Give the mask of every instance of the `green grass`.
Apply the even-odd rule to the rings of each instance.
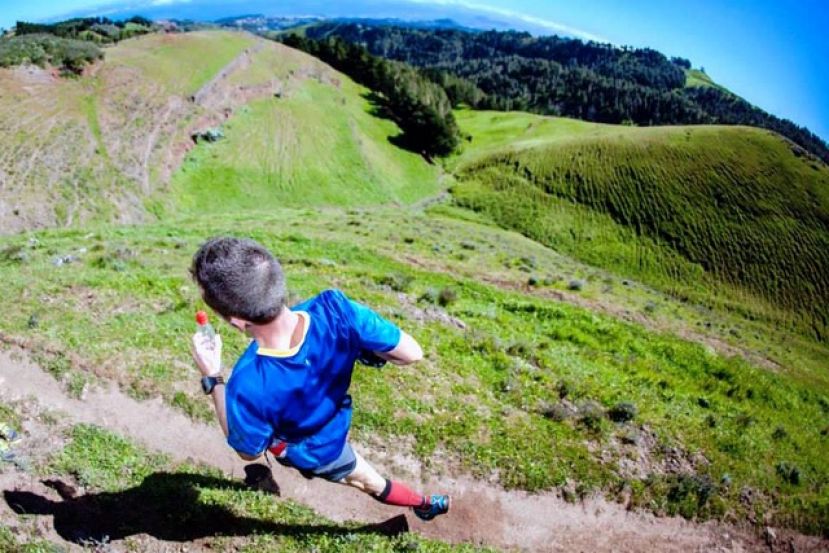
[[[308,80],[297,90],[283,98],[269,98],[253,102],[222,127],[227,138],[214,144],[203,143],[192,151],[172,181],[173,210],[207,213],[231,209],[244,210],[270,209],[282,206],[328,205],[362,205],[394,202],[408,204],[438,191],[437,169],[425,163],[421,157],[393,146],[388,139],[400,132],[394,124],[369,114],[370,105],[362,96],[367,92],[342,76],[342,81],[339,87]]]
[[[462,205],[487,214],[503,226],[517,230],[545,244],[594,264],[653,283],[675,293],[698,299],[713,290],[737,304],[746,303],[770,317],[796,321],[806,331],[825,340],[829,291],[829,171],[824,164],[795,155],[796,151],[774,134],[749,128],[713,127],[624,128],[577,125],[581,132],[564,139],[559,120],[538,118],[537,123],[551,128],[542,138],[525,139],[525,114],[512,127],[519,144],[485,156],[474,150],[460,161],[460,184],[454,188],[455,199]],[[470,128],[473,132],[492,116],[481,112]],[[482,152],[492,151],[485,137]]]
[[[79,526],[76,531],[89,543],[103,542],[103,534],[114,541],[126,537],[125,545],[129,550],[132,536],[145,533],[158,538],[174,541],[200,540],[208,548],[222,550],[260,551],[264,549],[294,552],[315,551],[406,551],[471,552],[485,550],[465,545],[454,546],[406,533],[395,536],[388,536],[366,530],[354,523],[334,523],[296,502],[249,489],[240,482],[228,479],[213,470],[187,465],[175,465],[167,458],[151,453],[114,434],[93,426],[80,425],[72,428],[69,443],[41,471],[50,477],[59,476],[83,487],[83,495],[73,500],[72,509],[76,516],[85,512],[97,514],[92,525]],[[97,527],[98,531],[84,537],[88,526]],[[0,546],[5,535],[0,533]]]
[[[5,247],[24,246],[28,261],[7,260],[0,268],[8,292],[0,302],[0,331],[30,340],[33,348],[71,349],[102,378],[114,380],[143,398],[161,395],[170,403],[200,418],[207,401],[198,393],[186,346],[194,311],[202,306],[186,274],[190,256],[204,237],[222,232],[255,237],[281,256],[294,297],[302,298],[333,285],[368,303],[412,333],[425,346],[426,360],[416,368],[357,369],[353,389],[356,407],[353,434],[358,441],[407,443],[428,472],[463,471],[486,479],[495,474],[506,487],[533,490],[556,488],[571,478],[582,494],[596,489],[611,497],[631,488],[635,505],[663,513],[677,512],[692,517],[747,516],[747,508],[767,512],[774,521],[814,532],[826,526],[827,466],[823,454],[829,422],[829,386],[818,366],[790,367],[778,374],[713,354],[702,346],[526,292],[481,283],[479,275],[531,274],[567,268],[569,276],[586,278],[585,298],[598,297],[608,277],[563,260],[539,246],[535,251],[514,236],[473,222],[445,219],[443,214],[406,216],[395,211],[281,210],[255,217],[216,215],[145,227],[38,233],[39,247],[28,248],[25,237],[11,239]],[[642,473],[627,472],[622,461],[636,453],[636,447],[623,442],[638,434],[648,441],[647,457],[658,466],[675,447],[685,460],[697,459],[690,477],[644,468]],[[404,290],[412,305],[440,290],[453,289],[457,297],[444,308],[467,325],[466,332],[416,314],[387,283]],[[601,415],[603,409],[631,401],[639,411],[633,422],[617,425]],[[79,262],[55,270],[50,259],[83,241],[90,249]],[[562,397],[579,408],[599,404],[598,416],[548,417],[543,413],[567,406]],[[221,327],[230,360],[246,345],[241,336]],[[802,476],[798,484],[785,483],[775,467],[793,464]],[[745,485],[758,491],[757,501],[748,508],[739,501]],[[40,312],[39,327],[27,328],[31,312]],[[627,301],[641,302],[647,292],[638,289]],[[681,309],[663,298],[658,309]],[[51,297],[48,311],[42,308],[41,297]],[[393,243],[379,238],[395,231]]]
[[[138,69],[144,77],[162,85],[171,94],[190,95],[209,82],[221,69],[255,42],[255,38],[246,34],[221,31],[202,31],[193,33],[171,34],[152,34],[137,40],[126,41],[107,51],[107,64],[122,65]]]
[[[729,90],[713,81],[714,80],[703,71],[698,69],[688,69],[686,72],[686,87],[711,87],[719,89],[724,92],[730,92]]]

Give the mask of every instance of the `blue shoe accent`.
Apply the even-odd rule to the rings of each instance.
[[[422,520],[429,521],[435,518],[436,516],[448,513],[451,501],[449,495],[432,495],[429,500],[430,502],[428,506],[421,508],[413,508],[414,514]]]

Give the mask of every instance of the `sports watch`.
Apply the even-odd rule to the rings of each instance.
[[[221,376],[204,376],[201,380],[201,386],[204,393],[208,395],[211,394],[216,385],[221,384],[225,384],[224,378]]]

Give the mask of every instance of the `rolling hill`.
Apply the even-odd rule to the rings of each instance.
[[[393,123],[371,116],[366,91],[313,58],[249,34],[222,32],[198,32],[182,34],[160,34],[124,41],[106,51],[105,61],[91,67],[79,79],[62,79],[54,72],[34,67],[0,69],[0,156],[0,171],[4,185],[0,193],[0,231],[11,232],[34,228],[112,221],[143,222],[170,210],[207,207],[193,197],[209,198],[231,179],[243,187],[248,206],[291,203],[395,202],[408,203],[437,191],[437,171],[415,155],[396,148],[387,140],[400,132]],[[225,131],[236,139],[237,128],[249,126],[232,145],[218,144],[196,148],[179,177],[169,180],[194,145],[192,134],[222,125],[237,109],[251,102]],[[217,168],[217,163],[225,168],[228,155],[238,166],[230,172]],[[245,141],[270,144],[270,149],[252,148]],[[321,150],[337,157],[319,157]],[[330,164],[314,168],[324,158]],[[206,191],[205,181],[217,188]]]
[[[458,161],[460,184],[453,189],[456,200],[462,205],[488,214],[502,225],[594,264],[665,287],[674,293],[696,298],[719,287],[744,289],[748,294],[733,294],[734,301],[750,310],[755,296],[762,303],[796,314],[819,340],[826,339],[829,290],[829,168],[797,146],[770,132],[744,127],[657,127],[643,128],[595,125],[569,120],[468,111],[459,119],[473,138],[468,153]]]

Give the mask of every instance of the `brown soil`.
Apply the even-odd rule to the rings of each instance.
[[[535,494],[506,490],[463,476],[455,478],[430,478],[419,482],[420,467],[410,459],[357,445],[357,449],[388,474],[406,477],[427,491],[449,492],[454,499],[451,514],[431,523],[423,523],[407,514],[410,529],[423,535],[452,542],[465,542],[530,551],[769,551],[766,539],[750,528],[711,522],[700,524],[677,518],[658,518],[650,514],[625,510],[624,506],[594,497],[573,505],[551,493]],[[49,412],[58,413],[64,424],[87,423],[99,425],[128,437],[150,449],[165,453],[178,461],[190,460],[219,468],[229,477],[243,479],[245,465],[225,444],[218,427],[196,423],[158,401],[137,402],[114,388],[90,390],[84,401],[69,398],[56,381],[29,360],[24,350],[16,348],[0,352],[0,399],[7,402],[28,398]],[[296,499],[335,521],[356,520],[379,523],[401,513],[400,509],[384,506],[352,489],[318,480],[308,481],[292,471],[277,467],[273,473],[283,496]],[[826,551],[829,541],[775,529],[774,550]],[[0,475],[0,489],[23,490],[57,499],[56,492],[48,490],[27,473],[15,472]],[[53,431],[37,422],[26,421],[24,443],[31,444],[29,454],[37,456],[54,449],[50,441]],[[51,526],[50,516],[35,517],[38,533],[54,541],[63,542]],[[12,526],[26,525],[0,501],[0,522]],[[148,550],[167,549],[163,542],[147,538],[140,544]]]

